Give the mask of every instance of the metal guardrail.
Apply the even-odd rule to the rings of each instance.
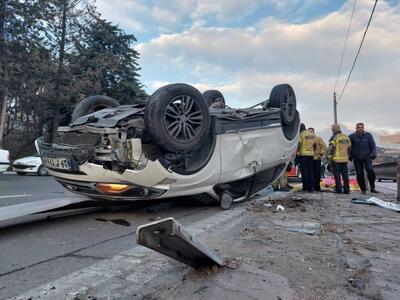
[[[140,226],[137,230],[136,239],[137,237],[137,244],[144,246],[165,255],[175,259],[190,266],[195,268],[216,265],[224,266],[224,261],[211,250],[197,240],[184,229],[184,227],[173,218],[166,218],[166,219]]]

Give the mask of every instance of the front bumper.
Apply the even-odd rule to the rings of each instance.
[[[161,197],[166,191],[161,189],[152,188],[148,188],[140,186],[135,185],[131,185],[131,188],[119,194],[115,194],[111,195],[102,193],[96,186],[97,182],[90,182],[71,180],[56,177],[55,179],[60,183],[68,190],[74,193],[76,193],[94,198],[110,200],[140,200],[153,199]]]
[[[12,164],[12,166],[16,172],[36,172],[38,167],[39,166],[34,165],[22,164]]]
[[[113,171],[105,168],[100,164],[86,161],[91,157],[94,150],[85,148],[71,147],[62,146],[57,144],[50,145],[44,143],[40,138],[37,142],[38,149],[43,162],[51,175],[65,187],[69,190],[73,192],[93,197],[105,199],[136,200],[151,199],[160,197],[169,189],[169,185],[172,181],[166,179],[172,174],[157,160],[154,161],[148,160],[145,166],[141,169],[136,170],[132,169],[127,169],[122,172]],[[133,187],[119,194],[105,194],[95,187],[97,183],[116,184],[128,184]],[[63,169],[52,166],[46,165],[47,158],[59,159],[60,158],[67,160],[68,168]]]

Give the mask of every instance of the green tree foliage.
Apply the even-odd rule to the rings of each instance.
[[[54,132],[60,123],[68,124],[68,116],[79,101],[94,94],[103,94],[114,98],[123,103],[133,103],[146,101],[147,97],[139,80],[137,59],[139,55],[133,47],[136,40],[134,36],[126,33],[117,26],[100,17],[92,1],[86,0],[0,0],[0,104],[7,100],[7,110],[5,126],[0,125],[0,135],[2,128],[7,139],[6,144],[13,154],[18,156],[19,150],[12,145],[17,144],[24,148],[21,143],[15,143],[15,137],[19,135],[28,143],[32,145],[35,138],[43,133],[43,128]]]
[[[40,29],[40,25],[39,21],[42,16],[42,8],[40,2],[32,0],[21,1],[11,0],[0,0],[0,102],[8,104],[5,107],[0,105],[0,119],[5,118],[5,123],[0,122],[0,147],[3,134],[7,134],[12,133],[14,129],[20,127],[23,123],[23,131],[27,132],[36,131],[36,135],[41,127],[34,122],[41,122],[40,116],[34,116],[35,112],[32,108],[35,104],[38,97],[40,88],[43,84],[43,69],[48,67],[48,62],[49,56],[46,50],[41,46]],[[23,147],[25,143],[20,145]]]
[[[87,94],[104,94],[116,99],[121,103],[134,103],[146,101],[147,97],[143,90],[142,84],[138,80],[138,74],[139,68],[137,62],[139,54],[132,46],[136,40],[135,35],[127,34],[117,26],[112,24],[99,16],[96,12],[92,10],[86,19],[85,26],[81,28],[80,38],[75,38],[75,44],[77,53],[73,56],[74,74],[75,78],[77,78],[76,89]]]

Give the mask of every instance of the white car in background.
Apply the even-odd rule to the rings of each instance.
[[[15,172],[19,175],[32,174],[36,174],[40,176],[44,176],[48,175],[48,173],[46,167],[42,164],[42,160],[38,154],[35,154],[35,155],[27,157],[22,158],[14,161],[12,165],[14,169]]]
[[[1,173],[5,172],[8,168],[10,164],[9,155],[9,151],[2,149],[0,149],[0,173]]]

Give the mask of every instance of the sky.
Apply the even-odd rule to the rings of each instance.
[[[136,35],[137,43],[133,46],[140,54],[141,79],[147,93],[151,94],[162,85],[178,82],[192,84],[202,92],[208,89],[217,89],[222,92],[229,106],[244,108],[269,98],[269,94],[274,85],[287,82],[294,88],[302,121],[307,125],[321,130],[333,123],[333,92],[354,0],[166,0],[97,0],[96,4],[103,17],[119,25],[128,33]],[[400,130],[400,0],[379,0],[374,16],[352,76],[343,96],[338,102],[338,121],[353,129],[357,122],[364,122],[367,130],[384,130],[390,133]],[[339,94],[352,64],[374,4],[374,0],[357,0],[341,74],[336,90]]]

